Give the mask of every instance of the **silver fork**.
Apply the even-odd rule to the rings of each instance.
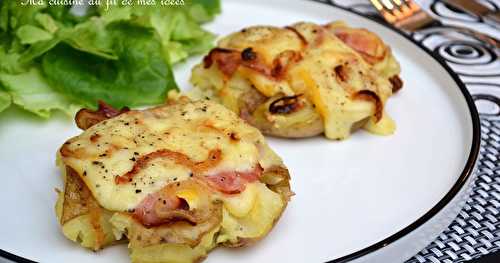
[[[437,25],[444,26],[441,22],[435,19],[428,14],[413,0],[370,0],[372,4],[388,23],[389,23],[400,29],[413,32],[431,25]],[[484,42],[488,45],[492,46],[496,48],[500,48],[500,40],[483,33],[467,28],[459,27],[450,25],[446,25],[446,27],[451,28],[461,33],[475,37],[475,38]]]

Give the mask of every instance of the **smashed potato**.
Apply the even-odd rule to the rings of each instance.
[[[311,23],[299,23],[283,28],[268,26],[257,26],[246,28],[222,38],[199,65],[195,66],[192,71],[191,82],[196,88],[188,93],[192,98],[202,98],[207,97],[218,101],[266,134],[287,138],[308,137],[324,133],[328,139],[345,139],[355,130],[362,128],[374,133],[383,135],[394,133],[395,125],[384,109],[388,98],[402,87],[403,83],[399,77],[400,68],[389,47],[375,34],[365,29],[352,28],[341,22],[334,22],[326,25],[319,25]]]
[[[293,194],[290,189],[288,170],[277,155],[268,147],[262,134],[222,106],[208,101],[192,102],[185,98],[179,99],[166,105],[147,110],[115,110],[102,103],[97,111],[83,109],[77,116],[77,122],[84,131],[79,135],[68,140],[59,150],[57,164],[61,167],[65,188],[59,191],[56,213],[64,235],[70,240],[92,250],[98,250],[117,243],[127,242],[132,263],[151,263],[176,262],[183,263],[198,262],[217,246],[237,247],[252,243],[268,234],[279,218]]]

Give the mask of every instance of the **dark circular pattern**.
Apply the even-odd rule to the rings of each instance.
[[[481,111],[481,114],[487,116],[493,117],[496,116],[500,116],[500,98],[497,97],[492,95],[486,94],[475,94],[474,93],[473,98],[474,99],[476,104],[479,108],[479,104],[483,104],[486,106],[483,108],[487,108],[487,111]]]
[[[451,11],[455,13],[465,14],[467,13],[463,11],[448,4],[444,2],[443,1],[444,6]],[[436,4],[435,2],[434,5]]]
[[[430,11],[437,16],[446,20],[458,22],[467,23],[475,25],[487,25],[493,28],[498,29],[500,28],[500,24],[494,22],[491,22],[487,19],[483,19],[482,17],[466,12],[465,12],[446,3],[441,0],[434,0],[430,7]],[[484,1],[479,1],[494,12],[499,10],[500,8],[499,2],[496,0],[488,0]]]
[[[450,20],[466,22],[471,23],[481,23],[482,19],[479,17],[466,13],[440,1],[435,1],[430,5],[430,10],[435,14],[442,18],[448,19]]]
[[[480,43],[477,43],[469,41],[445,41],[434,48],[434,52],[450,63],[462,65],[472,65],[477,66],[490,64],[496,61],[499,57],[493,51],[487,48]]]
[[[484,51],[481,49],[471,46],[460,44],[455,44],[457,45],[448,46],[445,48],[445,52],[454,56],[454,57],[471,59],[481,57],[484,55]]]
[[[465,46],[464,47],[460,47],[455,49],[456,54],[459,56],[466,57],[470,56],[474,54],[474,50],[469,47]]]

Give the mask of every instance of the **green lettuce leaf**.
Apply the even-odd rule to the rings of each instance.
[[[132,12],[130,8],[131,7],[123,7],[121,8],[113,8],[103,13],[102,13],[101,17],[107,25],[113,22],[122,21],[127,21],[131,19]]]
[[[31,25],[24,25],[20,27],[19,27],[16,33],[17,36],[23,45],[26,44],[33,44],[37,42],[49,40],[53,38],[53,35],[49,32],[48,32],[41,28]]]
[[[12,99],[9,93],[6,92],[0,89],[0,112],[1,112],[10,106]]]
[[[108,59],[116,60],[118,58],[113,49],[113,40],[106,30],[106,25],[100,18],[93,18],[85,22],[79,24],[73,28],[61,30],[59,34],[61,39],[75,49]]]
[[[60,110],[72,116],[80,106],[71,102],[66,98],[53,90],[51,88],[41,74],[39,70],[35,68],[32,68],[25,73],[19,74],[12,74],[0,73],[0,82],[5,89],[12,98],[13,103],[43,118],[49,118],[52,110]]]
[[[52,39],[35,43],[32,45],[27,49],[18,57],[18,61],[17,61],[21,66],[23,65],[27,65],[35,59],[40,56],[41,56],[54,47],[61,41],[59,38],[52,38]]]
[[[168,90],[177,88],[174,79],[173,74],[170,67],[161,55],[161,47],[159,42],[154,40],[155,36],[152,32],[140,27],[124,23],[118,23],[108,27],[107,33],[113,43],[114,50],[118,56],[118,60],[111,60],[96,56],[89,55],[62,44],[51,50],[43,57],[42,64],[43,71],[51,84],[60,92],[89,107],[95,107],[98,100],[103,100],[115,107],[131,106],[131,107],[156,104],[164,102]]]
[[[128,6],[114,6],[108,9],[101,6],[99,10],[101,17],[111,16],[115,17],[114,13],[123,12],[122,17],[129,17],[131,22],[140,26],[154,29],[160,38],[163,50],[163,54],[166,60],[173,64],[177,63],[192,55],[206,52],[212,47],[215,36],[201,27],[199,23],[211,20],[220,12],[220,1],[191,0],[186,2],[185,6],[161,6],[159,0],[155,6],[136,5],[132,7]]]
[[[0,46],[0,72],[13,73],[18,73],[25,72],[26,68],[25,67],[21,61],[21,54],[17,52],[8,52],[2,47],[4,46]]]
[[[198,23],[202,23],[207,22],[213,20],[215,16],[221,12],[220,1],[208,0],[191,0],[189,4],[187,5],[188,11],[190,18]]]
[[[58,26],[56,21],[50,15],[42,13],[38,13],[37,15],[36,13],[35,19],[45,30],[53,34],[54,33],[59,29],[59,26]]]
[[[213,45],[214,35],[201,28],[199,24],[190,19],[186,13],[182,12],[173,12],[173,10],[165,10],[162,12],[157,12],[150,14],[149,22],[149,26],[155,29],[160,37],[164,52],[165,55],[172,65],[185,59],[189,56],[196,54],[203,53],[209,50]],[[168,16],[168,20],[164,18]]]
[[[0,4],[1,4],[2,12],[7,14],[8,19],[4,19],[7,21],[2,21],[2,28],[8,29],[15,30],[20,27],[27,24],[36,25],[36,21],[35,18],[36,14],[40,12],[48,6],[46,4],[42,5],[21,5],[16,1],[1,1]]]
[[[71,114],[78,106],[95,107],[98,100],[103,100],[116,107],[129,106],[133,107],[163,103],[169,90],[177,89],[171,67],[175,64],[194,54],[206,52],[212,47],[214,35],[204,30],[200,24],[211,20],[220,12],[220,0],[186,0],[184,6],[159,6],[160,1],[156,1],[158,6],[113,6],[108,10],[103,5],[89,7],[84,15],[72,14],[70,6],[54,5],[33,5],[23,6],[17,1],[0,0],[0,111],[12,104],[16,104],[42,117],[48,117],[52,110],[62,110]]]
[[[1,1],[0,4],[0,30],[3,32],[8,32],[9,26],[8,28],[9,22],[9,7],[6,1]]]

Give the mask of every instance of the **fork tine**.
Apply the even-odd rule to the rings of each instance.
[[[419,5],[413,0],[403,0],[404,4],[409,8],[413,12],[419,11],[421,9]]]
[[[415,8],[410,8],[410,7],[407,2],[412,2],[412,0],[382,0],[382,5],[383,5],[385,9],[387,9],[391,8],[391,14],[394,15],[395,19],[396,20],[392,20],[396,22],[406,19],[406,18],[411,16],[416,12]]]
[[[390,0],[394,6],[398,9],[403,12],[403,11],[406,7],[405,1],[403,0]]]
[[[405,0],[388,0],[392,2],[390,3],[395,6],[395,10],[394,13],[398,12],[398,14],[396,14],[396,18],[397,16],[399,20],[403,19],[412,14],[412,10],[411,9],[407,4]]]
[[[402,0],[390,0],[391,2],[394,6],[395,7],[393,12],[399,21],[400,20],[404,19],[412,14],[409,8],[406,6],[404,1]]]
[[[391,11],[392,11],[396,8],[395,7],[391,0],[381,0],[382,5],[387,9]]]
[[[381,3],[377,0],[370,0],[373,6],[375,6],[375,8],[379,11],[383,10],[384,8]]]
[[[395,23],[397,21],[397,17],[393,14],[392,10],[390,9],[385,5],[383,3],[384,0],[370,0],[373,6],[375,6],[375,7],[384,18],[387,22],[391,23]]]
[[[406,5],[407,7],[407,1],[403,0],[392,0],[395,4],[401,8],[405,7]]]

